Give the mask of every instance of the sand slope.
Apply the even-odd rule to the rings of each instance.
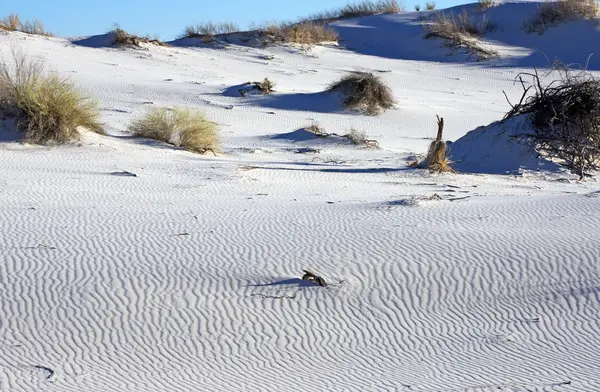
[[[498,164],[475,170],[487,157],[476,149],[493,145],[497,164],[503,151],[478,127],[501,119],[507,107],[501,90],[518,95],[520,87],[512,84],[517,68],[459,62],[402,60],[333,47],[318,47],[305,52],[293,47],[157,48],[142,50],[82,47],[63,39],[0,34],[0,55],[6,59],[15,43],[74,81],[100,100],[103,118],[112,137],[85,133],[79,143],[54,148],[15,144],[4,131],[0,152],[0,391],[265,391],[382,391],[443,392],[600,391],[599,286],[600,195],[595,179],[580,183],[559,168],[533,167],[509,159],[512,175],[501,175]],[[223,155],[199,156],[158,143],[129,137],[125,125],[153,105],[200,107],[222,127]],[[336,97],[321,93],[327,84],[352,69],[375,71],[392,87],[399,106],[375,118],[343,111]],[[477,152],[459,175],[434,175],[407,167],[416,154],[422,154],[435,133],[435,113],[446,117],[448,139],[456,140],[454,147]],[[336,139],[311,139],[299,129],[318,121],[328,132],[342,134],[354,126],[380,142],[381,150],[364,149]],[[277,82],[278,95],[241,98],[228,93],[231,87],[267,76]],[[325,289],[299,279],[307,267],[330,282]],[[485,128],[498,135],[498,124]]]

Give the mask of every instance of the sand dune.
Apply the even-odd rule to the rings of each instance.
[[[332,47],[316,47],[304,54],[295,47],[153,48],[146,50],[77,47],[65,39],[30,37],[18,33],[0,35],[0,57],[10,56],[10,45],[18,44],[99,99],[109,136],[85,133],[79,143],[53,147],[30,146],[2,138],[0,148],[0,391],[306,391],[406,391],[417,392],[600,391],[599,258],[600,200],[595,179],[581,182],[558,166],[544,166],[531,155],[526,160],[493,142],[500,125],[475,129],[501,119],[508,106],[501,91],[520,94],[512,82],[519,69],[459,62],[415,61]],[[130,137],[125,127],[149,106],[199,107],[222,128],[223,152],[217,156],[191,154],[161,143]],[[320,95],[330,82],[353,69],[375,71],[392,87],[398,106],[377,117],[357,115],[332,104]],[[461,154],[462,174],[437,175],[407,167],[411,159],[424,152],[435,133],[435,113],[446,117],[448,139]],[[300,130],[314,122],[337,135],[356,127],[379,142],[381,149],[368,149],[335,139],[310,138]],[[278,93],[272,97],[239,97],[222,93],[233,86],[267,77],[276,80]],[[314,270],[329,283],[325,288],[300,280],[304,269]],[[297,153],[302,146],[317,151]],[[369,18],[345,24],[370,23]],[[481,151],[489,147],[494,160]],[[274,60],[260,59],[267,52]]]

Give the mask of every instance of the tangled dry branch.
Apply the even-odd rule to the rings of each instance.
[[[528,115],[532,120],[533,133],[528,135],[537,150],[549,157],[561,160],[565,165],[582,178],[591,170],[598,170],[600,163],[600,80],[584,68],[583,70],[575,70],[563,65],[555,64],[552,71],[542,77],[536,69],[530,73],[520,73],[516,80],[522,85],[523,93],[518,103],[514,105],[507,99],[512,108],[504,118],[509,118],[521,115]],[[555,76],[547,85],[542,81],[549,76]],[[529,85],[525,82],[528,77],[533,82]]]

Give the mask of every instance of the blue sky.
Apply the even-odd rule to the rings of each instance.
[[[94,35],[108,31],[114,23],[118,23],[127,31],[141,35],[149,34],[153,35],[157,34],[164,40],[172,39],[183,30],[186,25],[207,21],[233,21],[241,27],[247,27],[248,23],[278,20],[288,20],[341,6],[350,2],[346,0],[227,0],[223,1],[213,0],[72,0],[0,0],[0,19],[11,13],[18,13],[23,21],[36,18],[43,22],[47,30],[59,36],[75,36]],[[438,0],[438,9],[465,2],[453,0]],[[412,10],[414,4],[427,0],[406,0],[406,8]]]

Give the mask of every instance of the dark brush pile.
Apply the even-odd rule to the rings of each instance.
[[[538,151],[549,157],[561,160],[565,165],[583,178],[589,170],[598,170],[600,163],[600,80],[587,71],[575,71],[563,66],[555,66],[549,74],[555,77],[550,83],[543,85],[542,79],[536,69],[533,73],[522,73],[518,75],[518,79],[523,87],[524,92],[519,102],[507,113],[506,118],[522,115],[528,115],[531,119],[534,132],[529,136]],[[530,86],[526,87],[523,77],[531,77],[533,82]],[[532,89],[533,93],[529,94]]]

